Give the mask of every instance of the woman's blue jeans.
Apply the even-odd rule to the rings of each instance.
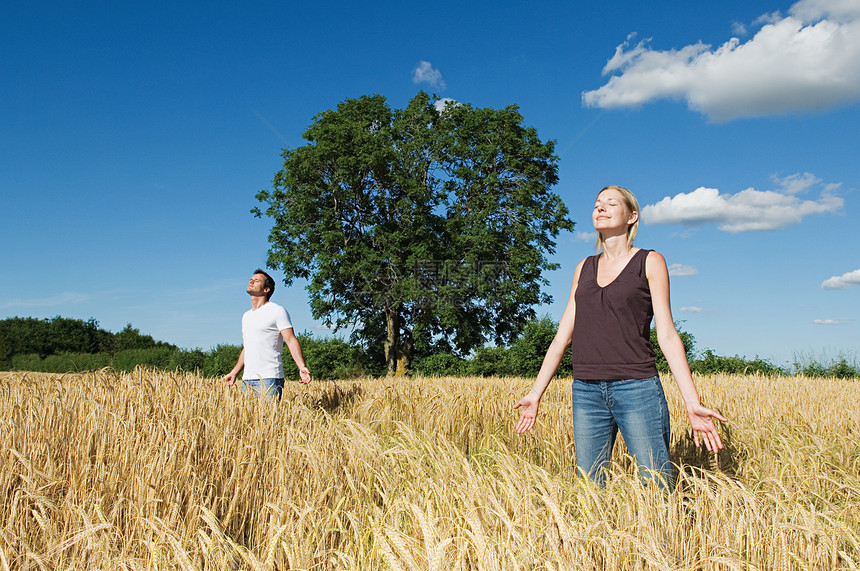
[[[284,385],[284,378],[271,378],[243,379],[243,389],[251,391],[258,395],[275,398],[279,400],[281,398]]]
[[[617,434],[620,430],[631,456],[635,458],[642,481],[654,480],[661,486],[673,487],[674,474],[668,453],[671,433],[668,407],[659,376],[646,379],[614,380],[574,380],[572,387],[572,402],[576,463],[579,470],[600,485],[604,484]]]

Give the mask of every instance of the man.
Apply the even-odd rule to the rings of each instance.
[[[252,308],[243,315],[242,320],[243,348],[233,369],[223,378],[230,387],[236,382],[239,371],[244,368],[243,381],[244,387],[257,393],[281,398],[284,382],[284,373],[282,354],[284,343],[288,348],[291,355],[299,370],[302,384],[311,382],[311,375],[305,364],[300,344],[294,333],[289,315],[282,306],[269,301],[274,291],[275,283],[272,277],[260,269],[255,269],[246,291],[251,297]]]

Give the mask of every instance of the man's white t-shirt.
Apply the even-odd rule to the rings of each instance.
[[[268,302],[256,310],[252,309],[245,312],[242,318],[242,329],[244,352],[244,368],[243,379],[284,378],[282,355],[284,342],[279,332],[292,327],[289,315],[283,307],[273,302]]]

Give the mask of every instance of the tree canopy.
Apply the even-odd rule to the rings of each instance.
[[[535,314],[533,306],[552,300],[541,288],[546,282],[542,272],[556,268],[546,257],[554,252],[559,231],[574,229],[565,204],[550,189],[558,181],[554,141],[542,142],[534,128],[523,126],[523,118],[515,104],[498,110],[448,102],[444,107],[421,91],[402,109],[392,109],[380,94],[345,100],[334,109],[317,114],[303,137],[309,144],[283,151],[283,167],[275,176],[272,189],[261,191],[256,197],[265,207],[252,212],[273,218],[267,265],[284,271],[287,286],[296,278],[307,279],[312,314],[333,327],[353,327],[353,335],[370,346],[381,346],[389,373],[406,370],[412,356],[452,350],[462,355],[490,341],[500,344],[510,341]]]

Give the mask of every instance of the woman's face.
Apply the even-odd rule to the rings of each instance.
[[[622,229],[626,232],[627,227],[635,221],[638,214],[629,211],[627,207],[622,194],[616,189],[606,189],[601,192],[596,199],[592,217],[594,228],[600,232],[614,230]]]

